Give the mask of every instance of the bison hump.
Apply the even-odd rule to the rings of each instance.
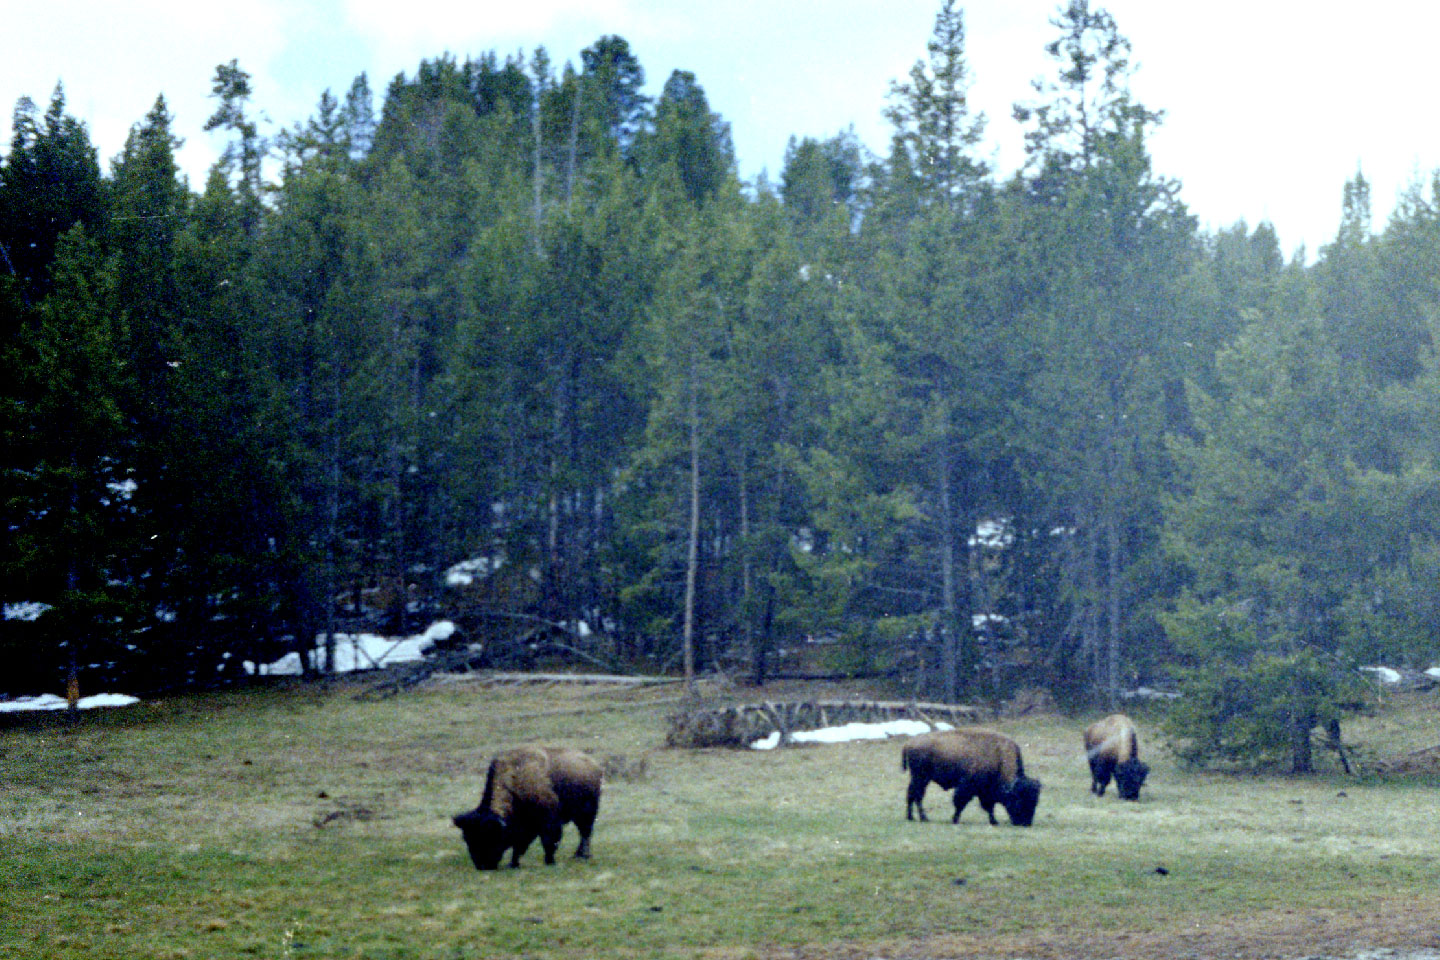
[[[490,799],[490,810],[503,819],[510,820],[517,812],[538,810],[547,811],[556,809],[559,801],[551,781],[549,754],[543,749],[536,747],[521,747],[500,754],[492,761],[490,779],[487,789]]]

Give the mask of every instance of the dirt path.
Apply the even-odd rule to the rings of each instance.
[[[1047,930],[1025,935],[984,938],[971,936],[938,937],[920,941],[864,944],[832,944],[758,951],[755,956],[771,960],[1013,960],[1258,960],[1440,960],[1440,898],[1417,902],[1395,903],[1359,914],[1309,909],[1279,910],[1165,931],[1139,931],[1104,934],[1081,930]]]

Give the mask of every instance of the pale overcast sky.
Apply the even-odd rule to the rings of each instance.
[[[421,58],[547,49],[558,66],[606,33],[625,36],[646,71],[647,92],[656,95],[673,69],[691,70],[733,132],[742,177],[751,179],[764,168],[777,177],[788,136],[827,137],[851,125],[872,150],[885,150],[889,134],[882,113],[889,85],[923,55],[939,0],[783,0],[694,3],[669,0],[408,0],[249,0],[242,4],[184,4],[167,0],[0,0],[0,101],[7,110],[26,94],[43,110],[57,80],[64,82],[69,112],[87,123],[105,166],[162,92],[185,144],[180,159],[197,190],[216,154],[219,138],[200,129],[214,106],[207,98],[215,65],[235,59],[253,76],[254,104],[274,121],[271,132],[308,117],[324,88],[342,95],[357,74],[367,72],[378,100],[396,73],[413,74]],[[1378,229],[1402,188],[1440,167],[1433,44],[1440,33],[1440,4],[1377,0],[1363,5],[1262,0],[1214,0],[1202,5],[1140,0],[1091,0],[1109,10],[1132,43],[1137,98],[1167,115],[1151,146],[1158,172],[1182,181],[1184,199],[1206,227],[1272,221],[1288,254],[1303,242],[1312,255],[1336,232],[1343,184],[1359,168],[1371,181]],[[964,4],[973,106],[988,116],[986,155],[1001,170],[1014,169],[1022,140],[1009,107],[1032,97],[1031,80],[1054,75],[1043,50],[1059,0],[973,0]]]

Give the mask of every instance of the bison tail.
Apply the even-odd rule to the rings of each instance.
[[[908,768],[908,761],[909,749],[908,746],[902,749],[900,763],[900,767],[902,771],[906,771]]]

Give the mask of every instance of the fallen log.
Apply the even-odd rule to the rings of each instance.
[[[525,684],[564,683],[587,685],[644,686],[684,683],[682,678],[635,675],[501,672],[492,672],[483,676],[482,682],[492,684]]]
[[[740,748],[778,732],[782,743],[788,742],[794,733],[859,722],[874,723],[900,719],[915,719],[934,725],[942,721],[956,726],[977,723],[989,717],[989,711],[968,705],[907,701],[841,700],[815,700],[731,705],[718,707],[686,709],[671,715],[666,741],[672,747],[721,747]]]

